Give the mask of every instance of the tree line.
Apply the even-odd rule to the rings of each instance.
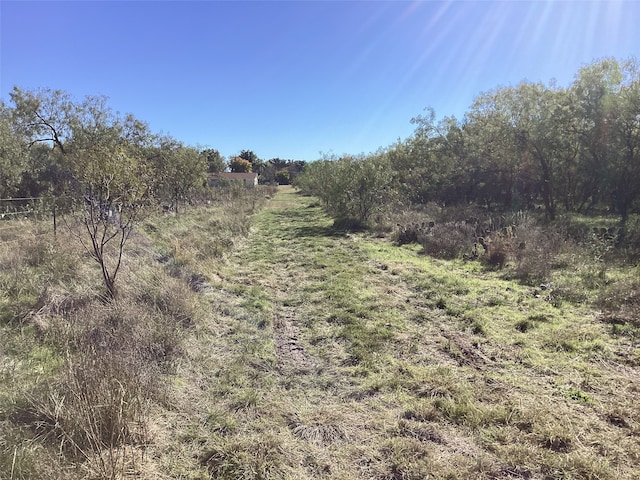
[[[62,90],[43,89],[31,91],[14,87],[10,95],[10,105],[0,100],[0,198],[48,198],[63,211],[65,223],[100,266],[108,297],[116,298],[116,279],[122,263],[124,247],[134,227],[149,206],[160,205],[177,213],[180,205],[193,199],[195,193],[207,185],[209,173],[219,172],[234,167],[235,158],[227,162],[217,149],[200,149],[186,145],[171,136],[152,132],[147,124],[131,114],[121,115],[110,108],[105,96],[88,96],[78,102]],[[264,163],[251,150],[243,150],[237,158],[248,164],[267,179],[301,170],[300,162],[274,160]]]
[[[640,71],[637,59],[633,58],[623,61],[610,58],[595,62],[580,69],[569,87],[560,87],[554,81],[547,84],[524,81],[515,86],[501,87],[479,94],[462,119],[447,117],[438,121],[432,108],[412,119],[416,127],[413,136],[369,155],[328,158],[308,165],[297,183],[303,190],[318,196],[331,214],[337,218],[369,223],[374,215],[394,205],[417,205],[435,202],[441,205],[478,205],[490,210],[519,210],[542,209],[547,219],[554,220],[560,212],[590,213],[603,210],[620,215],[623,224],[629,215],[640,211]]]
[[[284,160],[277,157],[266,161],[261,160],[252,150],[242,150],[239,155],[230,159],[229,166],[231,172],[242,173],[252,172],[259,174],[260,183],[265,184],[270,184],[289,185],[303,170],[306,162],[299,160]]]
[[[10,105],[0,100],[0,198],[21,197],[54,197],[65,196],[82,197],[87,189],[106,188],[113,192],[119,189],[177,208],[178,203],[186,201],[194,191],[206,184],[207,174],[229,170],[237,172],[253,171],[259,174],[261,183],[287,183],[303,169],[304,162],[275,158],[264,162],[252,150],[244,150],[227,161],[214,147],[201,149],[189,146],[171,136],[152,132],[147,123],[130,114],[122,116],[110,109],[105,96],[88,96],[81,101],[74,100],[68,93],[61,90],[45,89],[30,91],[14,87],[10,95]]]
[[[174,205],[186,199],[193,189],[202,186],[207,171],[209,151],[201,152],[169,136],[151,132],[148,124],[130,114],[123,116],[116,113],[108,106],[106,96],[87,96],[82,102],[75,101],[64,91],[47,89],[28,91],[15,87],[9,96],[13,106],[0,103],[0,196],[4,198],[14,196],[27,197],[66,196],[89,201],[84,197],[101,198],[105,202],[116,197],[122,202],[133,202],[153,200]]]

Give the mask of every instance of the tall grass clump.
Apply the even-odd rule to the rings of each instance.
[[[49,339],[65,347],[66,352],[63,368],[29,396],[37,432],[47,444],[54,446],[72,463],[78,462],[101,478],[117,478],[131,465],[141,461],[145,446],[150,440],[147,430],[148,411],[152,402],[162,402],[167,396],[165,380],[173,360],[180,353],[181,333],[185,318],[191,315],[178,309],[168,310],[161,306],[169,302],[156,297],[157,302],[143,303],[128,299],[107,303],[91,302],[73,313],[64,332],[58,331],[59,338]]]
[[[261,188],[209,192],[211,198],[198,200],[202,205],[181,211],[180,215],[158,213],[147,219],[141,229],[132,233],[124,251],[117,298],[105,297],[96,266],[71,231],[59,229],[55,237],[49,226],[35,222],[21,222],[8,239],[4,229],[0,238],[0,339],[8,348],[0,353],[0,478],[119,478],[141,471],[147,449],[153,438],[149,428],[151,410],[172,403],[171,378],[175,375],[177,362],[184,354],[187,334],[203,319],[203,298],[198,295],[208,280],[201,270],[204,262],[213,262],[232,248],[250,231],[249,216],[264,204],[268,192]]]
[[[212,478],[223,480],[245,479],[250,480],[272,480],[286,478],[288,469],[285,460],[284,448],[279,439],[274,436],[265,435],[258,438],[250,438],[239,440],[233,440],[221,439],[208,449],[201,458],[202,464],[206,466]]]

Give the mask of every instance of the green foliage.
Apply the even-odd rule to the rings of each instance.
[[[513,87],[500,87],[479,95],[461,122],[449,117],[437,122],[433,110],[411,120],[418,126],[413,136],[391,147],[387,152],[396,175],[398,191],[405,202],[420,203],[435,201],[449,205],[473,202],[488,207],[497,206],[504,209],[531,209],[542,205],[548,218],[553,220],[560,209],[570,212],[580,212],[606,206],[624,218],[638,206],[638,183],[630,180],[637,177],[638,156],[640,140],[637,117],[640,87],[639,69],[636,58],[621,63],[613,59],[604,59],[580,70],[573,84],[569,88],[525,82]]]
[[[374,220],[376,216],[388,209],[394,196],[394,191],[392,187],[393,177],[388,158],[381,154],[376,156],[365,158],[352,157],[348,156],[339,159],[318,161],[307,165],[302,176],[297,179],[296,185],[305,192],[318,197],[329,214],[339,222],[347,220],[355,220],[357,224],[364,225]]]
[[[199,152],[206,159],[207,165],[207,171],[210,173],[219,173],[225,171],[227,165],[224,158],[217,149],[205,149]]]
[[[0,198],[6,198],[12,195],[17,191],[21,176],[25,168],[26,156],[21,144],[21,138],[12,124],[10,116],[10,112],[0,101]]]
[[[2,108],[0,122],[0,132],[7,147],[0,151],[0,162],[5,160],[4,150],[12,145],[11,137],[3,138],[13,131],[30,148],[27,162],[20,170],[6,165],[0,178],[0,193],[11,193],[18,190],[27,195],[51,194],[56,196],[63,195],[70,200],[74,214],[66,222],[89,253],[99,263],[108,296],[116,297],[115,281],[121,266],[124,248],[143,208],[156,201],[168,204],[178,212],[178,204],[189,199],[195,190],[204,186],[208,158],[192,148],[186,147],[172,138],[153,135],[146,124],[131,115],[123,117],[113,112],[107,105],[105,96],[88,96],[81,102],[74,102],[66,92],[49,90],[23,91],[16,87],[10,95],[15,107],[10,113],[13,124],[6,123],[8,109]],[[21,156],[12,150],[13,162],[20,161]],[[22,181],[16,183],[18,175]],[[9,181],[9,171],[13,180]]]
[[[230,161],[229,166],[231,172],[238,173],[247,173],[252,171],[252,163],[247,160],[240,157],[235,157]]]
[[[275,176],[275,181],[280,185],[289,185],[290,183],[290,176],[289,172],[285,170],[286,171],[279,171]]]
[[[170,137],[161,137],[155,147],[151,150],[149,172],[152,176],[150,180],[153,187],[154,195],[165,205],[169,205],[178,214],[180,202],[185,202],[192,198],[194,192],[203,186],[206,180],[207,165],[208,159],[193,148],[185,146],[180,142]]]
[[[262,160],[251,150],[242,150],[238,157],[247,161],[251,164],[251,168],[247,172],[261,173],[264,165]]]

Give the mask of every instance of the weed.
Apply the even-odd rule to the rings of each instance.
[[[344,427],[345,420],[333,412],[324,410],[320,410],[302,415],[297,415],[289,421],[289,426],[293,434],[300,439],[316,445],[328,445],[336,443],[341,443],[347,440],[347,433]]]
[[[447,307],[446,300],[443,298],[438,298],[435,304],[436,308],[443,310],[448,308]]]
[[[475,321],[471,324],[471,331],[473,334],[480,335],[485,335],[486,331],[484,326],[481,322]]]
[[[434,469],[434,465],[432,460],[433,454],[431,449],[417,439],[400,437],[396,437],[389,440],[382,446],[381,451],[384,461],[381,467],[382,471],[374,478],[386,478],[416,480],[424,479],[431,477]]]
[[[568,398],[583,403],[587,403],[591,402],[591,397],[587,394],[577,389],[570,387],[563,394]]]
[[[211,412],[207,417],[205,424],[210,427],[211,431],[216,434],[223,436],[227,436],[236,431],[238,427],[237,421],[232,417],[225,413],[215,412]]]
[[[261,393],[255,389],[249,388],[238,395],[233,401],[230,405],[230,409],[233,411],[245,410],[257,407],[259,405],[261,398]]]
[[[283,478],[285,474],[284,453],[281,443],[274,436],[263,436],[256,438],[249,438],[242,440],[219,439],[214,446],[209,447],[207,451],[201,456],[201,461],[208,469],[212,478],[223,480],[234,480],[238,479],[255,480],[267,480]]]
[[[535,325],[530,321],[526,319],[520,319],[522,320],[517,321],[515,325],[515,329],[523,333],[527,332],[530,329]]]

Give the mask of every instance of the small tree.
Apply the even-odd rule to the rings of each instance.
[[[392,187],[393,176],[388,159],[383,155],[377,155],[361,160],[350,163],[350,175],[352,179],[352,183],[348,192],[349,204],[349,214],[362,223],[368,223],[374,216],[387,208],[394,195],[394,191]]]
[[[264,165],[262,161],[253,151],[249,150],[242,150],[238,157],[248,161],[251,165],[249,172],[261,173],[261,171]]]
[[[129,131],[126,123],[112,113],[105,105],[105,99],[101,97],[87,99],[80,107],[78,116],[74,119],[72,139],[65,150],[72,176],[70,195],[74,200],[75,224],[78,228],[68,224],[86,250],[100,266],[108,298],[117,298],[116,279],[121,267],[125,245],[140,216],[141,209],[149,203],[151,190],[150,171],[142,156],[141,142],[134,143],[127,138]],[[144,134],[145,128],[138,132]]]
[[[203,185],[206,177],[207,167],[207,159],[194,148],[188,147],[170,137],[161,137],[158,145],[151,151],[155,152],[150,156],[150,165],[154,172],[153,179],[155,194],[165,200],[169,200],[175,212],[178,213],[179,203],[189,200],[191,194],[193,190]]]
[[[78,193],[84,192],[81,199],[76,195],[76,211],[80,226],[87,235],[76,234],[82,245],[100,266],[108,297],[113,299],[117,297],[116,279],[121,267],[125,244],[139,218],[140,211],[147,202],[149,190],[143,181],[139,171],[138,159],[131,157],[121,150],[114,152],[106,152],[97,159],[99,172],[89,172],[78,185]],[[89,157],[83,156],[86,160],[93,161]]]
[[[248,173],[252,171],[252,163],[247,160],[240,157],[236,157],[231,160],[229,165],[231,172],[238,173]]]
[[[322,202],[326,211],[337,220],[341,222],[354,222],[360,225],[368,224],[374,216],[388,207],[395,194],[393,187],[393,174],[388,157],[384,154],[378,154],[367,157],[359,157],[345,156],[339,159],[328,159],[311,163],[306,166],[303,174],[296,179],[296,184],[304,193],[308,193],[318,197]]]
[[[224,172],[227,166],[224,158],[217,149],[205,149],[200,151],[200,155],[206,159],[207,165],[207,171],[210,173],[217,173]]]

